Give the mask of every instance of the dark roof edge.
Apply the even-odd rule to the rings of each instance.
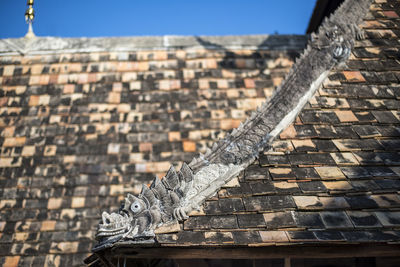
[[[181,246],[176,246],[160,247],[148,248],[131,246],[128,244],[116,244],[112,252],[106,252],[105,257],[110,259],[114,256],[118,255],[122,257],[141,259],[161,258],[164,259],[191,259],[196,258],[219,259],[249,259],[261,259],[284,258],[289,257],[294,259],[315,258],[342,258],[347,257],[351,258],[358,257],[389,257],[398,256],[398,252],[400,248],[400,244],[381,243],[377,242],[344,244],[339,242],[328,242],[310,243],[304,242],[301,244],[283,244],[275,245],[267,244],[258,247],[246,246],[232,248],[228,246],[205,246],[201,247]]]
[[[305,35],[243,35],[221,36],[173,36],[167,35],[165,36],[121,37],[85,38],[69,38],[47,37],[36,37],[29,39],[25,38],[5,39],[0,39],[0,55],[9,54],[32,54],[55,53],[68,53],[113,51],[118,52],[145,50],[164,50],[182,48],[232,49],[237,48],[257,49],[280,50],[299,50],[304,48],[308,37]]]
[[[249,246],[234,247],[220,246],[204,246],[200,247],[186,246],[176,246],[172,245],[167,247],[136,247],[129,244],[116,244],[112,251],[102,251],[96,254],[93,254],[85,259],[84,263],[91,266],[98,266],[97,264],[101,263],[106,266],[112,266],[113,261],[120,257],[122,262],[126,259],[204,259],[280,259],[284,258],[299,259],[343,258],[390,257],[396,257],[400,248],[400,244],[393,244],[373,242],[371,243],[358,243],[344,244],[339,242],[333,243],[310,243],[304,242],[301,244],[281,244],[277,245],[267,244],[255,247]]]

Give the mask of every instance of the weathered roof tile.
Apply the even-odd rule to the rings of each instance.
[[[250,228],[265,227],[266,224],[265,223],[264,218],[262,214],[239,214],[237,215],[239,227],[244,229],[246,228]]]
[[[353,225],[348,217],[345,212],[341,211],[340,212],[336,211],[327,211],[319,213],[321,214],[321,216],[322,220],[327,229],[342,229],[353,228]]]
[[[375,212],[375,214],[377,217],[379,221],[383,226],[388,227],[395,226],[399,224],[400,220],[400,212],[390,211],[378,211],[380,212]]]
[[[358,228],[371,228],[380,227],[381,225],[378,220],[376,216],[372,212],[358,211],[348,211],[345,213],[347,213],[355,227]]]
[[[232,215],[222,215],[220,216],[212,216],[210,219],[210,224],[211,228],[216,229],[233,229],[238,228],[238,225],[236,216]]]
[[[344,237],[342,235],[340,231],[314,231],[314,235],[316,236],[319,241],[344,241]]]
[[[276,212],[264,213],[263,215],[266,225],[266,227],[272,229],[276,229],[292,227],[296,226],[296,222],[295,222],[293,217],[293,213],[289,211],[284,211],[286,212]]]
[[[259,233],[263,242],[272,242],[274,243],[289,242],[289,239],[285,231],[259,231]]]
[[[262,242],[261,236],[260,235],[258,231],[248,230],[250,231],[238,231],[232,232],[234,241],[236,242],[234,243],[240,245],[245,244],[243,245],[252,244],[256,244]]]
[[[290,241],[295,242],[306,242],[304,241],[312,242],[317,240],[316,235],[315,237],[314,232],[308,231],[288,231],[287,234],[289,238]]]
[[[380,206],[370,197],[372,196],[365,196],[359,195],[361,196],[351,196],[345,197],[346,200],[350,205],[352,209],[362,209],[373,208],[377,208]]]

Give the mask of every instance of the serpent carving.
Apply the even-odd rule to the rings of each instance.
[[[96,238],[100,241],[100,245],[109,242],[115,242],[121,239],[126,238],[143,241],[148,240],[154,237],[154,229],[161,224],[171,221],[175,219],[180,220],[187,218],[185,211],[180,207],[181,201],[192,187],[193,183],[193,174],[188,165],[184,163],[178,173],[172,166],[163,179],[155,178],[150,186],[143,185],[141,193],[136,197],[131,194],[128,194],[123,205],[118,212],[109,214],[103,211],[102,218],[102,223],[99,224],[98,232]]]
[[[99,243],[94,250],[98,250],[110,246],[119,240],[128,239],[132,242],[144,243],[149,242],[154,242],[154,230],[161,225],[176,220],[180,221],[186,219],[189,212],[197,208],[209,197],[254,161],[260,150],[264,149],[278,134],[290,124],[327,76],[331,69],[346,61],[354,45],[354,40],[362,38],[362,32],[357,26],[363,19],[372,0],[363,0],[353,1],[347,0],[338,9],[333,16],[325,20],[317,35],[313,33],[309,44],[302,55],[296,62],[272,98],[255,111],[244,123],[234,130],[223,139],[218,141],[205,154],[193,159],[190,164],[183,164],[181,169],[177,172],[172,166],[162,180],[156,178],[149,187],[144,185],[140,194],[136,197],[130,194],[126,197],[125,202],[118,212],[109,214],[104,212],[102,216],[102,221],[99,225],[97,236]]]

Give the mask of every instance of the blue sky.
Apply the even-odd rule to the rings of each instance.
[[[36,13],[34,28],[36,35],[43,36],[78,37],[165,35],[225,35],[258,34],[304,34],[313,10],[316,0],[192,0],[143,0],[139,1],[129,0],[69,0],[65,1],[55,0],[35,0],[34,8]],[[28,29],[24,19],[24,14],[26,7],[26,0],[0,0],[0,38],[23,37]]]

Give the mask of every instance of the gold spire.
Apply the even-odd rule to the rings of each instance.
[[[35,35],[33,31],[32,25],[35,15],[34,9],[33,8],[34,0],[27,0],[27,3],[28,7],[25,12],[25,19],[26,21],[29,25],[28,31],[26,35],[25,34],[25,38],[31,38],[35,37]]]

